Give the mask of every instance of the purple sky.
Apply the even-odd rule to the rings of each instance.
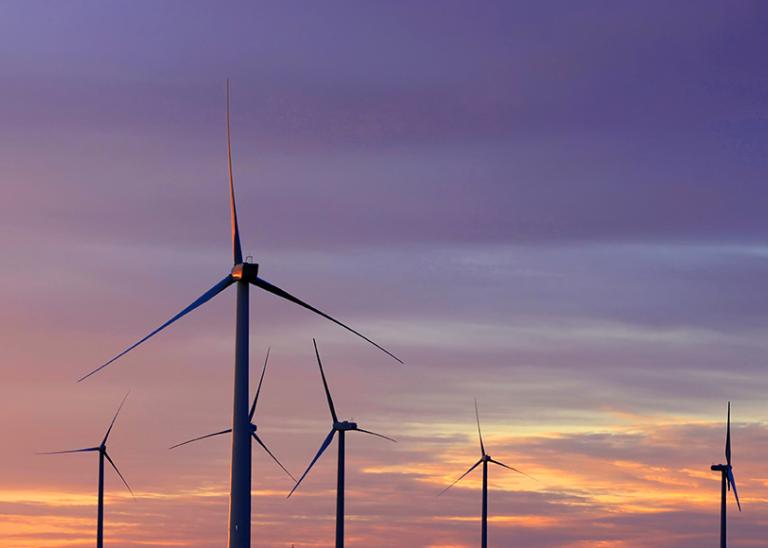
[[[542,486],[502,476],[494,487],[492,537],[498,545],[557,547],[702,546],[716,538],[718,479],[707,467],[721,458],[725,401],[734,401],[734,454],[745,511],[732,519],[732,546],[761,546],[768,526],[766,389],[768,238],[768,4],[760,2],[360,2],[0,2],[0,436],[11,441],[0,460],[0,544],[12,548],[90,545],[96,463],[29,456],[36,451],[89,445],[98,440],[123,392],[133,390],[115,434],[114,456],[141,496],[136,503],[117,498],[111,510],[113,545],[220,546],[225,533],[229,443],[222,439],[169,454],[168,444],[227,426],[231,400],[234,296],[226,294],[84,385],[73,381],[191,301],[229,270],[223,81],[232,78],[235,175],[243,246],[268,278],[374,337],[409,362],[403,369],[330,324],[266,295],[253,296],[252,353],[255,364],[271,344],[274,363],[266,381],[261,426],[291,470],[301,471],[322,439],[327,419],[310,339],[319,339],[341,414],[401,440],[395,448],[366,438],[350,443],[350,537],[357,545],[450,548],[477,544],[477,481],[435,500],[434,493],[474,462],[472,398],[477,396],[494,455],[543,479]],[[333,459],[326,457],[302,497],[283,502],[290,485],[256,453],[254,527],[271,545],[328,546],[332,531]]]

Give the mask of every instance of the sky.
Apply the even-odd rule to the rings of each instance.
[[[715,544],[719,525],[719,476],[708,467],[723,461],[726,401],[733,403],[733,463],[744,512],[728,501],[730,546],[763,546],[768,526],[767,414],[768,204],[768,6],[763,2],[436,2],[51,2],[0,2],[0,393],[0,544],[6,548],[91,547],[95,533],[97,464],[95,455],[37,456],[36,452],[92,446],[100,441],[122,396],[131,392],[110,438],[110,453],[135,491],[135,500],[108,471],[105,542],[116,547],[220,547],[226,540],[230,440],[222,436],[170,451],[173,443],[230,426],[234,351],[234,291],[228,291],[97,375],[77,385],[79,378],[191,302],[231,269],[225,141],[225,79],[232,79],[232,131],[236,189],[243,247],[268,279],[371,336],[406,361],[404,367],[334,325],[267,294],[251,291],[252,383],[268,346],[272,353],[256,417],[261,437],[295,475],[302,472],[331,426],[311,343],[317,338],[339,415],[399,440],[396,444],[359,434],[347,438],[347,537],[349,547],[460,548],[479,545],[480,475],[475,472],[441,497],[436,495],[480,457],[472,401],[477,397],[488,451],[493,457],[534,477],[535,481],[495,466],[490,473],[490,545],[551,548],[697,547]],[[331,547],[334,529],[335,445],[289,501],[290,480],[257,448],[253,460],[253,546]]]

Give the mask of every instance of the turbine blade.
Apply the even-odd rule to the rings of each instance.
[[[360,337],[388,355],[403,365],[405,363],[392,353],[362,334],[325,313],[301,300],[278,287],[257,276],[254,276],[247,281],[277,296],[281,297],[307,309],[335,323],[345,329]]]
[[[397,440],[394,439],[371,431],[360,428],[356,428],[356,432],[357,431],[371,435],[387,440],[393,442],[397,443]]]
[[[330,411],[334,422],[338,422],[337,415],[335,409],[326,379],[319,354],[317,344],[315,339],[313,337],[313,342],[316,355],[321,374],[322,379]]]
[[[234,282],[234,279],[228,275],[191,304],[159,327],[105,363],[81,378],[76,382],[81,382],[109,365],[159,332],[175,322],[179,319],[200,306],[210,300]]]
[[[481,449],[481,453],[484,457],[486,454],[482,436],[480,426],[478,406],[477,400],[475,397],[475,404],[476,418],[479,437],[480,441]]]
[[[230,106],[230,82],[227,78],[226,87],[226,118],[227,140],[228,164],[231,216],[233,251],[234,264],[239,264],[243,262],[236,208],[234,188],[232,160],[231,137]]]
[[[257,391],[249,413],[249,418],[252,422],[256,407],[266,370],[270,352],[270,348],[268,348],[265,359],[262,372],[257,389]]]
[[[109,436],[117,418],[130,392],[126,393],[126,394],[121,402],[103,439],[102,444],[103,445],[105,444]]]
[[[45,455],[68,454],[72,453],[91,452],[98,452],[100,447],[90,447],[92,448],[87,448],[71,450],[58,451],[48,452],[40,452],[34,453],[37,455]]]
[[[736,487],[735,481],[731,467],[729,465],[727,475],[729,484],[733,487],[733,490],[739,511],[741,511],[741,508],[738,493]]]
[[[728,402],[727,423],[727,430],[725,451],[726,461],[728,466],[732,465],[731,464],[731,450],[730,427],[730,402]]]
[[[299,479],[287,497],[288,499],[293,494],[307,475],[313,466],[323,453],[328,447],[332,441],[333,437],[336,432],[335,429],[332,429],[323,442],[315,457],[314,457],[305,471]]]
[[[118,475],[135,500],[135,495],[131,488],[123,476],[114,462],[105,450],[104,455]]]
[[[288,471],[276,457],[269,449],[263,441],[259,437],[256,433],[252,433],[253,438],[255,439],[268,454],[293,481],[296,482],[296,478]]]
[[[515,468],[509,466],[505,464],[491,458],[490,461],[491,462],[498,465],[508,469],[522,475],[527,477],[535,481],[540,481],[531,476]]]
[[[193,442],[201,440],[231,432],[233,430],[231,428],[217,432],[194,438],[172,446],[168,449],[173,449]]]
[[[481,458],[463,474],[450,485],[441,491],[438,495],[439,497],[460,481],[476,468],[480,464],[483,462]]]

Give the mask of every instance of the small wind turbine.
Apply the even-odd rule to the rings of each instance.
[[[251,285],[302,307],[331,321],[370,343],[399,362],[404,363],[390,352],[359,332],[259,276],[259,265],[243,259],[235,200],[230,131],[230,107],[229,84],[227,79],[227,109],[226,114],[227,148],[233,261],[230,272],[216,284],[180,312],[139,340],[86,375],[80,378],[78,382],[82,381],[106,367],[178,320],[209,301],[232,285],[237,286],[235,341],[235,361],[232,436],[228,544],[228,548],[249,548],[251,540],[251,444],[252,434],[249,417],[249,363],[248,359],[249,339],[249,289]]]
[[[253,422],[255,411],[267,366],[270,350],[268,347],[258,387],[249,414],[249,421],[252,439],[256,441],[287,475],[295,482],[296,478],[285,468],[256,433],[257,427]],[[231,427],[224,430],[210,434],[194,438],[172,446],[168,449],[173,449],[197,441],[232,432]]]
[[[481,432],[477,400],[475,400],[475,407],[477,424],[481,453],[481,458],[462,475],[450,485],[438,494],[441,495],[455,485],[482,463],[483,467],[482,504],[481,543],[481,548],[487,548],[487,525],[488,503],[488,462],[492,463],[516,472],[529,478],[534,479],[527,474],[500,462],[494,459],[486,453]]]
[[[357,431],[395,442],[396,440],[358,427],[357,422],[345,421],[339,421],[335,409],[325,376],[315,339],[312,339],[332,419],[332,428],[306,470],[288,495],[289,498],[296,490],[316,462],[332,442],[334,435],[338,432],[337,492],[336,535],[335,548],[344,548],[344,497],[345,475],[345,435],[347,431]]]
[[[725,450],[726,464],[711,465],[711,470],[721,472],[721,513],[720,544],[721,548],[726,548],[727,543],[726,532],[726,490],[730,491],[732,486],[734,495],[739,511],[741,511],[740,503],[733,474],[731,460],[730,420],[730,402],[728,402],[727,421],[727,428]]]
[[[120,411],[128,395],[126,394],[116,412],[108,428],[104,437],[99,446],[80,449],[50,452],[37,453],[43,455],[65,454],[89,452],[99,452],[99,472],[98,495],[97,539],[97,548],[103,548],[104,486],[104,460],[106,459],[118,475],[132,496],[134,496],[133,492],[125,479],[107,452],[107,441]]]

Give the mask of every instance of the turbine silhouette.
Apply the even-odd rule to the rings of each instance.
[[[97,519],[97,548],[103,548],[103,542],[104,494],[104,461],[106,459],[115,471],[131,494],[135,498],[132,490],[114,462],[107,452],[107,441],[120,411],[127,398],[128,394],[126,394],[118,408],[99,446],[80,449],[49,452],[37,453],[41,455],[49,455],[79,453],[92,452],[98,452],[99,456],[98,508]]]
[[[249,341],[249,286],[255,286],[322,316],[370,343],[399,362],[404,363],[393,354],[357,331],[259,276],[259,265],[243,261],[235,200],[230,129],[230,104],[229,83],[227,79],[227,150],[233,255],[234,263],[229,274],[184,309],[144,337],[77,381],[80,382],[106,367],[195,309],[201,306],[233,284],[237,286],[235,345],[235,367],[232,430],[231,485],[228,548],[249,548],[251,536],[251,430],[249,414],[249,367],[248,363]]]
[[[726,548],[727,544],[726,527],[726,490],[730,491],[732,487],[738,509],[741,513],[741,508],[737,490],[733,473],[733,468],[731,462],[730,414],[730,402],[728,402],[727,421],[727,427],[725,449],[726,464],[711,465],[711,470],[721,472],[721,511],[720,544],[721,548]]]
[[[532,479],[529,475],[494,459],[486,453],[480,427],[479,415],[477,401],[475,398],[475,406],[477,426],[480,444],[481,454],[481,458],[456,480],[442,491],[438,494],[441,495],[459,482],[481,464],[483,465],[482,505],[481,532],[481,548],[487,548],[487,526],[488,504],[488,463],[492,463],[513,471]]]
[[[253,419],[267,366],[270,350],[268,349],[266,355],[261,375],[256,393],[249,414],[249,421],[252,439],[256,441],[264,450],[291,479],[295,482],[296,478],[288,471],[270,450],[264,442],[260,438],[257,433],[257,425],[253,424]],[[230,428],[213,433],[198,437],[173,445],[168,449],[173,449],[198,441],[232,432]]]
[[[345,458],[345,432],[357,431],[395,442],[396,440],[374,432],[360,428],[356,422],[344,421],[339,421],[335,409],[331,395],[324,373],[316,342],[313,338],[314,347],[332,419],[332,428],[316,454],[289,494],[288,499],[294,493],[317,461],[333,441],[333,437],[338,433],[337,491],[336,534],[335,544],[336,548],[344,548],[344,516]]]

